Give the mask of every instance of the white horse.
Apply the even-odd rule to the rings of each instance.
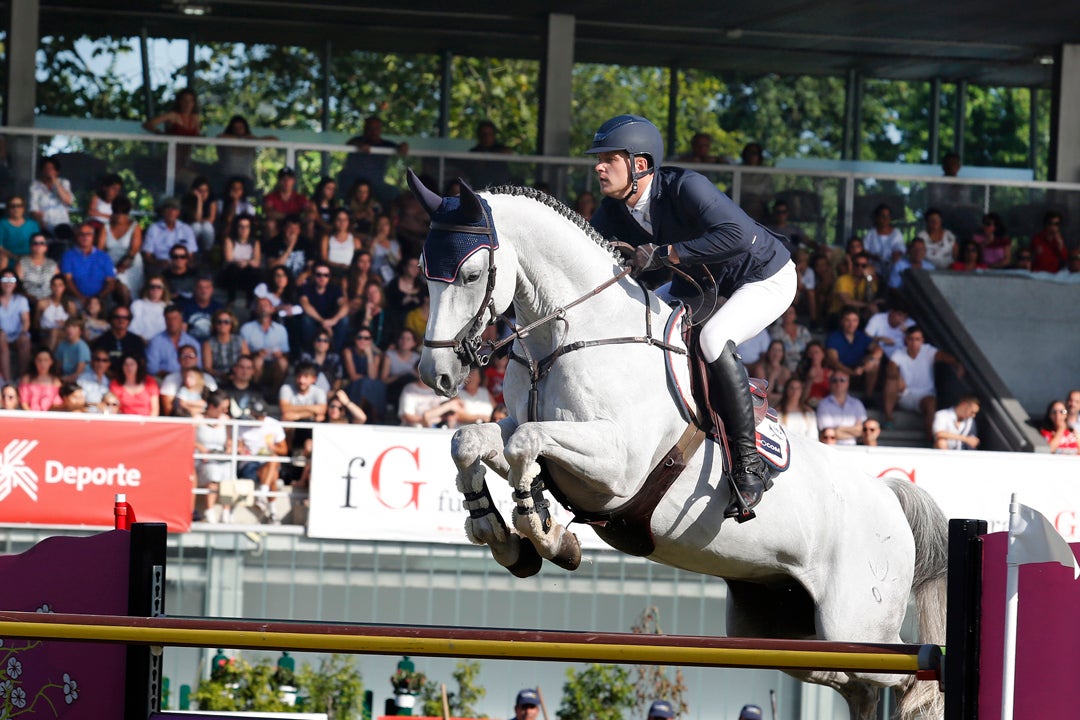
[[[480,334],[491,318],[513,306],[517,327],[528,329],[516,338],[503,385],[509,419],[459,428],[451,447],[470,515],[465,528],[471,542],[488,545],[496,561],[521,576],[537,572],[541,556],[573,570],[580,557],[575,536],[547,515],[539,476],[580,515],[601,515],[627,503],[688,428],[662,349],[648,342],[590,343],[615,338],[661,337],[673,310],[627,276],[610,246],[573,212],[543,193],[521,188],[497,188],[476,194],[464,184],[461,198],[441,198],[411,177],[410,184],[433,218],[424,253],[432,303],[420,368],[422,379],[443,396],[453,396],[477,355]],[[657,504],[647,524],[645,554],[656,562],[725,579],[728,585],[727,628],[730,636],[896,643],[912,590],[919,610],[920,642],[944,643],[946,520],[931,498],[915,485],[873,478],[853,468],[832,447],[792,437],[790,465],[757,507],[757,519],[743,524],[723,520],[730,493],[717,444],[706,440]],[[847,699],[853,720],[874,718],[880,686],[892,686],[902,693],[899,718],[941,717],[941,696],[933,684],[898,675],[817,671],[796,674],[803,679],[833,687]],[[516,505],[510,527],[494,508],[484,478],[486,464],[512,486]]]

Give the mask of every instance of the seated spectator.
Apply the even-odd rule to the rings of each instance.
[[[343,294],[341,282],[331,282],[332,275],[329,263],[320,261],[315,263],[310,279],[301,290],[299,303],[303,310],[302,323],[302,350],[310,350],[316,334],[321,330],[331,334],[335,351],[343,347],[348,337],[348,305]]]
[[[100,405],[100,413],[108,415],[120,414],[120,403],[118,398],[113,392],[109,391],[105,395]]]
[[[1028,249],[1020,249],[1017,254],[1012,269],[1022,270],[1024,271],[1031,272],[1033,268],[1033,257],[1031,251]]]
[[[181,246],[192,256],[197,255],[199,248],[193,228],[188,224],[180,220],[180,202],[175,198],[170,197],[163,200],[160,204],[158,210],[160,218],[146,230],[141,250],[147,272],[164,272],[169,265],[169,260],[176,247]]]
[[[252,147],[218,146],[217,150],[218,158],[218,168],[222,175],[254,182],[254,168],[256,156],[256,150]],[[223,132],[216,137],[227,139],[277,141],[277,136],[256,136],[252,133],[249,123],[243,115],[235,115],[230,118]]]
[[[937,269],[942,270],[947,269],[957,258],[958,247],[956,238],[952,231],[944,227],[941,211],[936,208],[928,208],[924,214],[925,228],[918,233],[917,238],[925,241],[926,253],[926,259]]]
[[[213,325],[212,321],[214,314],[224,307],[215,297],[215,288],[213,278],[208,274],[200,274],[195,281],[191,297],[181,298],[178,303],[181,308],[188,333],[198,341],[204,342],[210,338],[213,332]]]
[[[771,341],[767,329],[764,329],[754,336],[737,346],[737,352],[742,362],[748,369],[760,361],[767,351]]]
[[[836,278],[836,272],[830,260],[827,252],[818,252],[809,258],[809,267],[802,277],[802,282],[806,292],[806,296],[811,326],[815,328],[823,328],[826,321],[826,316],[832,305],[833,291]]]
[[[509,360],[508,353],[502,352],[489,359],[489,363],[484,369],[483,375],[485,388],[489,391],[493,401],[496,405],[503,405],[505,401],[503,394],[503,387],[505,379],[505,375]]]
[[[867,418],[862,424],[862,433],[858,444],[870,447],[875,447],[879,445],[880,437],[882,428],[879,422],[873,418]]]
[[[423,338],[425,334],[430,315],[430,298],[426,290],[421,297],[423,297],[422,304],[418,307],[414,308],[406,315],[405,322],[405,328],[412,330],[414,334],[417,338]]]
[[[392,200],[397,193],[397,189],[386,182],[387,168],[391,155],[382,153],[371,153],[372,149],[393,149],[401,157],[408,154],[409,146],[406,142],[398,143],[382,137],[383,127],[382,120],[376,116],[370,116],[365,119],[362,134],[349,139],[347,143],[356,149],[346,157],[345,165],[337,179],[340,187],[352,187],[359,179],[365,179],[371,183],[374,196],[384,205]]]
[[[57,369],[55,359],[51,351],[46,348],[39,348],[34,352],[32,369],[21,377],[19,384],[19,392],[22,409],[32,411],[46,411],[60,403],[59,389],[62,384],[57,374]]]
[[[209,391],[205,382],[206,376],[199,368],[188,368],[180,372],[181,382],[176,389],[172,406],[171,416],[200,418],[204,415],[207,404],[205,398]]]
[[[342,206],[337,197],[337,184],[335,180],[324,176],[319,181],[309,202],[316,207],[323,223],[330,225],[336,212]]]
[[[196,339],[187,333],[181,309],[176,305],[171,305],[164,310],[165,330],[151,338],[146,347],[146,362],[148,373],[162,379],[166,375],[180,370],[179,351],[181,347],[188,346],[194,350],[198,364],[201,365],[201,356],[200,344]]]
[[[1033,258],[1032,271],[1043,272],[1055,273],[1061,270],[1067,258],[1067,250],[1062,232],[1063,219],[1061,213],[1051,210],[1044,215],[1043,229],[1032,237],[1030,247]]]
[[[240,357],[251,353],[246,342],[238,335],[239,321],[234,313],[227,309],[219,309],[214,313],[212,321],[214,330],[210,337],[203,342],[202,355],[205,370],[216,378],[223,379],[229,374]]]
[[[884,424],[887,428],[892,423],[897,405],[903,409],[914,412],[922,412],[927,438],[933,439],[933,422],[936,409],[936,389],[934,377],[934,366],[941,362],[952,365],[960,377],[964,372],[962,365],[951,355],[925,342],[923,331],[917,324],[905,330],[905,348],[893,352],[889,357],[884,394]]]
[[[324,235],[328,232],[328,227],[322,223],[317,209],[309,204],[300,214],[301,237],[304,243],[312,251],[309,259],[314,260],[322,245]],[[267,237],[273,237],[273,234],[267,233]]]
[[[63,337],[58,343],[55,349],[55,356],[57,364],[57,372],[62,382],[67,383],[75,382],[89,368],[91,357],[91,352],[89,346],[82,337],[84,322],[80,317],[73,316],[66,319],[62,328]]]
[[[314,338],[312,351],[303,351],[300,357],[300,363],[309,362],[316,368],[317,377],[316,386],[326,392],[328,396],[338,389],[343,385],[343,369],[341,356],[331,349],[332,337],[328,331],[320,330]]]
[[[205,408],[202,402],[202,393],[204,389],[208,392],[218,389],[218,384],[213,375],[200,368],[198,351],[193,345],[182,345],[178,353],[179,369],[165,375],[160,384],[161,414],[166,415],[200,416]],[[187,403],[182,409],[176,407],[176,403],[182,399],[186,399]],[[193,378],[186,377],[193,369],[201,377]]]
[[[812,334],[807,327],[797,322],[797,315],[795,307],[791,306],[784,313],[778,322],[769,329],[770,336],[773,340],[782,342],[786,365],[793,372],[797,369],[805,348],[812,339]]]
[[[797,377],[792,377],[784,387],[780,400],[775,406],[781,422],[787,432],[793,435],[799,435],[812,439],[817,439],[818,433],[816,414],[813,408],[808,405],[804,399],[805,389],[803,381]]]
[[[222,389],[227,393],[230,399],[230,415],[234,418],[250,418],[253,403],[260,400],[261,394],[252,382],[255,375],[255,363],[252,355],[242,355],[234,364],[228,380],[222,385]]]
[[[301,224],[298,216],[287,216],[281,223],[282,230],[280,234],[272,238],[264,244],[263,253],[270,268],[283,268],[293,277],[297,277],[308,272],[315,258],[315,254],[301,233]]]
[[[344,349],[342,357],[344,369],[344,378],[347,383],[347,394],[358,404],[367,401],[372,409],[372,419],[375,423],[380,421],[387,404],[385,386],[380,379],[382,360],[382,352],[374,343],[371,331],[363,326],[356,334],[353,342]]]
[[[980,230],[972,235],[972,241],[978,244],[981,249],[982,262],[990,269],[1002,269],[1010,267],[1012,263],[1012,241],[1006,233],[1002,220],[997,213],[988,213],[983,217]]]
[[[78,378],[77,382],[84,391],[87,406],[99,408],[109,390],[111,379],[108,373],[111,361],[108,353],[101,350],[94,350],[91,354],[91,360],[88,366]]]
[[[1067,424],[1074,430],[1080,430],[1080,390],[1073,390],[1068,393],[1066,400],[1067,416],[1066,415]]]
[[[253,319],[241,326],[240,336],[247,344],[254,359],[255,382],[276,390],[281,384],[288,369],[290,349],[289,338],[284,326],[274,321],[274,307],[268,298],[259,298],[256,303]]]
[[[233,226],[224,239],[224,265],[218,277],[218,282],[227,292],[228,301],[232,302],[240,291],[246,301],[250,302],[254,288],[262,280],[262,256],[261,243],[254,234],[254,218],[248,215],[240,215],[235,220]]]
[[[197,252],[206,254],[215,246],[215,227],[217,211],[217,205],[211,196],[210,184],[208,179],[202,175],[193,180],[189,190],[180,200],[181,212],[181,220],[191,227],[195,235],[197,246]]]
[[[158,384],[154,377],[147,372],[143,356],[125,353],[120,362],[120,370],[110,385],[110,392],[116,396],[119,402],[119,413],[124,414],[147,416],[160,416],[160,393]]]
[[[375,344],[381,349],[388,345],[391,340],[385,293],[382,285],[372,282],[364,290],[364,300],[359,311],[355,314],[353,321],[357,326],[370,328]]]
[[[820,430],[818,436],[819,441],[823,444],[836,446],[838,443],[838,436],[836,428],[825,428]]]
[[[199,275],[192,267],[192,255],[184,245],[177,245],[169,251],[169,265],[161,274],[167,285],[174,301],[178,302],[193,295]]]
[[[844,369],[836,369],[830,378],[830,394],[819,402],[816,411],[819,430],[833,429],[836,433],[836,443],[842,445],[856,445],[862,433],[862,424],[867,418],[866,410],[862,402],[849,394],[850,376]]]
[[[30,359],[31,341],[30,337],[31,325],[30,308],[28,300],[22,292],[15,272],[9,268],[0,271],[0,373],[3,381],[12,382],[28,366]],[[13,350],[16,362],[12,365]]]
[[[232,452],[232,442],[230,428],[224,420],[228,418],[230,403],[229,397],[221,390],[208,393],[206,400],[205,421],[196,425],[195,434],[195,452],[203,454],[225,454]],[[195,459],[196,485],[201,489],[207,490],[201,511],[197,511],[196,516],[209,523],[226,522],[231,512],[227,506],[222,506],[220,515],[215,511],[221,482],[229,478],[232,463],[228,460]]]
[[[477,367],[471,367],[458,392],[457,398],[461,400],[461,405],[456,414],[456,420],[459,425],[483,422],[488,421],[494,409],[494,404],[488,391],[482,384],[482,379],[480,371]]]
[[[142,253],[142,229],[131,217],[132,204],[127,197],[121,196],[113,201],[110,218],[98,236],[97,247],[107,253],[113,262],[117,279],[123,290],[121,301],[125,304],[129,303],[132,297],[140,295],[144,281],[144,267]]]
[[[7,411],[21,411],[22,409],[17,386],[11,383],[6,383],[0,389],[0,410]]]
[[[465,178],[476,188],[492,187],[510,183],[511,173],[509,163],[502,161],[485,160],[463,162]],[[478,123],[476,130],[477,143],[468,152],[507,155],[512,153],[511,149],[497,139],[497,128],[491,120],[483,120]]]
[[[419,258],[422,253],[423,245],[428,233],[430,219],[425,208],[421,204],[412,192],[402,192],[395,199],[391,214],[394,218],[396,238],[401,247],[403,258],[411,257]]]
[[[685,163],[716,164],[725,162],[725,159],[713,154],[712,145],[713,139],[710,134],[703,132],[696,132],[691,138],[689,151],[675,157],[674,161]]]
[[[278,171],[276,187],[264,198],[263,206],[264,216],[269,219],[279,221],[290,215],[298,215],[309,203],[308,199],[297,190],[297,177],[294,169],[290,167],[283,167]]]
[[[829,334],[826,340],[826,363],[834,370],[842,370],[852,377],[863,377],[865,389],[868,395],[875,390],[883,354],[882,350],[866,332],[860,329],[859,316],[855,309],[848,307],[842,312],[838,329]]]
[[[590,220],[596,209],[597,204],[595,196],[592,192],[585,190],[578,194],[574,206],[574,210],[582,217],[587,220]]]
[[[1054,400],[1048,406],[1040,430],[1042,435],[1049,445],[1051,453],[1065,455],[1075,455],[1080,454],[1080,443],[1076,432],[1068,426],[1066,419],[1068,411],[1064,403],[1059,400]]]
[[[398,404],[398,416],[402,426],[430,428],[435,427],[456,427],[456,416],[462,407],[459,397],[445,400],[439,396],[429,387],[417,379],[408,383],[402,388]]]
[[[82,413],[87,412],[87,404],[85,394],[83,390],[77,383],[71,382],[64,382],[59,389],[59,404],[54,405],[48,410],[78,413]]]
[[[285,456],[289,454],[289,448],[284,428],[278,420],[266,415],[265,405],[260,401],[254,401],[250,407],[251,417],[256,423],[238,426],[239,452],[246,455]],[[238,477],[257,480],[260,496],[255,499],[255,506],[267,522],[275,523],[279,521],[268,493],[277,491],[280,474],[280,462],[267,462],[249,461],[241,464],[238,469]]]
[[[776,405],[780,400],[786,384],[792,377],[792,373],[787,366],[783,343],[778,340],[772,340],[769,344],[767,350],[749,370],[749,376],[764,379],[767,383],[767,389],[768,399],[771,405]]]
[[[383,281],[381,277],[373,271],[372,256],[369,250],[361,250],[355,253],[344,284],[346,299],[349,304],[349,315],[353,316],[361,310],[364,302],[364,291],[369,283],[373,282],[381,285]]]
[[[109,320],[109,330],[105,332],[94,341],[91,347],[93,351],[103,351],[109,354],[111,361],[110,371],[114,377],[120,377],[123,355],[129,355],[138,356],[145,364],[146,343],[142,338],[129,331],[132,315],[128,308],[119,306],[110,313]]]
[[[403,329],[398,335],[396,341],[384,352],[382,367],[380,373],[380,379],[387,388],[387,397],[390,404],[397,404],[398,399],[405,385],[416,380],[417,376],[415,369],[420,357],[416,349],[418,345],[417,338],[411,330]]]
[[[869,257],[878,275],[888,277],[893,264],[902,257],[905,251],[905,244],[903,236],[899,230],[892,225],[892,219],[891,210],[887,204],[881,203],[875,209],[873,215],[873,228],[867,232],[863,239],[863,248]]]
[[[365,424],[368,419],[368,415],[361,406],[354,402],[344,390],[337,390],[328,402],[326,422],[333,424]]]
[[[1075,249],[1070,251],[1068,257],[1065,267],[1056,274],[1060,277],[1069,277],[1076,276],[1080,271],[1080,249]]]
[[[393,236],[393,230],[391,218],[386,215],[380,215],[375,219],[374,231],[369,245],[372,255],[372,267],[382,280],[383,284],[391,282],[394,278],[395,269],[399,267],[402,259],[402,251],[399,243]]]
[[[347,275],[354,254],[363,247],[360,238],[352,233],[352,220],[347,210],[339,208],[334,214],[330,232],[323,236],[320,251],[319,260],[327,264],[328,268],[332,270],[335,278],[340,280]]]
[[[762,173],[742,173],[740,205],[754,220],[763,223],[767,222],[768,204],[774,193],[772,179],[770,175]],[[764,154],[762,146],[756,142],[746,143],[741,153],[742,165],[750,167],[760,167],[764,165]]]
[[[56,274],[50,282],[50,295],[38,301],[34,310],[32,325],[40,342],[51,350],[55,349],[63,333],[63,327],[66,320],[77,315],[78,311],[67,292],[67,284],[63,275]]]
[[[355,230],[362,235],[370,235],[375,224],[375,219],[383,212],[381,203],[373,196],[371,181],[361,178],[355,182],[350,190],[346,207],[354,221]]]
[[[980,443],[975,420],[980,408],[978,397],[971,395],[962,396],[955,407],[938,410],[934,416],[932,430],[935,449],[948,449],[952,450],[977,449]]]
[[[247,185],[243,177],[233,176],[226,183],[225,197],[217,202],[215,233],[216,237],[223,237],[232,226],[235,218],[245,214],[254,217],[257,212],[256,206],[247,199]]]
[[[320,422],[325,420],[327,401],[327,393],[315,385],[318,373],[316,366],[309,362],[299,362],[296,368],[294,384],[283,384],[279,392],[279,402],[282,420],[289,422],[301,421]]]
[[[88,212],[88,221],[100,228],[108,225],[113,212],[112,203],[118,198],[122,196],[123,188],[123,180],[118,174],[110,173],[103,177],[92,195]]]
[[[75,238],[76,246],[64,253],[60,263],[60,269],[68,284],[68,291],[80,305],[84,305],[88,297],[96,297],[104,301],[112,292],[116,284],[114,264],[108,254],[94,247],[95,230],[88,222],[78,225]]]
[[[805,247],[810,245],[810,239],[801,227],[790,221],[791,212],[788,203],[781,199],[773,201],[768,228],[774,232],[788,239],[792,247]]]
[[[130,307],[132,319],[128,330],[147,340],[165,330],[164,310],[171,304],[171,295],[163,278],[159,276],[152,276],[144,286],[141,297],[133,302]]]
[[[834,284],[829,314],[832,319],[838,318],[840,312],[850,308],[855,309],[860,318],[865,320],[880,310],[883,303],[881,298],[882,282],[867,252],[859,252],[854,256],[851,269],[839,276]]]
[[[894,303],[888,310],[878,313],[871,317],[866,326],[865,331],[882,350],[886,356],[903,346],[906,329],[914,324],[914,320],[911,319],[905,306],[899,303]]]
[[[17,262],[18,258],[29,254],[31,237],[42,232],[36,220],[26,217],[26,202],[20,196],[14,196],[8,199],[6,209],[6,215],[0,222],[0,268],[13,266]]]
[[[951,265],[949,269],[953,271],[964,272],[969,272],[985,270],[987,269],[981,258],[981,250],[978,244],[972,241],[968,241],[963,244],[959,255],[959,259]]]
[[[31,183],[29,208],[30,216],[53,240],[58,251],[55,256],[60,255],[72,237],[71,219],[70,212],[74,205],[74,198],[69,180],[60,176],[60,164],[57,158],[45,158],[40,161],[38,169],[38,179]]]
[[[21,281],[23,289],[27,297],[35,302],[49,296],[52,278],[60,271],[58,263],[46,255],[48,243],[43,233],[35,233],[30,239],[30,254],[19,257],[15,265],[15,272]]]
[[[926,257],[926,242],[920,238],[915,238],[910,245],[906,256],[899,259],[893,266],[888,285],[889,289],[900,290],[903,285],[903,272],[911,268],[915,268],[933,272],[936,268]]]
[[[829,381],[832,375],[832,370],[826,363],[826,351],[823,344],[815,340],[808,343],[798,370],[795,375],[803,380],[805,387],[803,399],[812,407],[816,407],[821,400],[829,394],[830,385]]]

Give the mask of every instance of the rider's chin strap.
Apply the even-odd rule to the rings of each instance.
[[[630,190],[626,195],[621,198],[624,201],[635,195],[638,191],[638,180],[654,173],[655,171],[655,166],[651,166],[640,172],[633,172],[634,157],[630,157],[628,163],[632,182]]]

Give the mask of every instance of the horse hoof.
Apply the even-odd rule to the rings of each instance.
[[[569,571],[574,571],[579,567],[581,560],[581,554],[580,545],[575,535],[569,531],[565,531],[562,535],[557,552],[551,559],[553,563],[562,568]]]
[[[517,561],[507,567],[508,571],[515,576],[521,578],[526,578],[538,574],[544,561],[530,541],[524,538],[519,538],[518,548],[519,552]]]

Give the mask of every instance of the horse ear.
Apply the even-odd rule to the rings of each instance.
[[[462,178],[457,178],[461,188],[460,199],[461,203],[460,207],[469,222],[478,222],[484,218],[484,211],[480,199],[475,192]]]
[[[440,196],[429,189],[423,184],[410,167],[407,171],[407,183],[414,195],[430,216],[440,207],[442,200]]]

